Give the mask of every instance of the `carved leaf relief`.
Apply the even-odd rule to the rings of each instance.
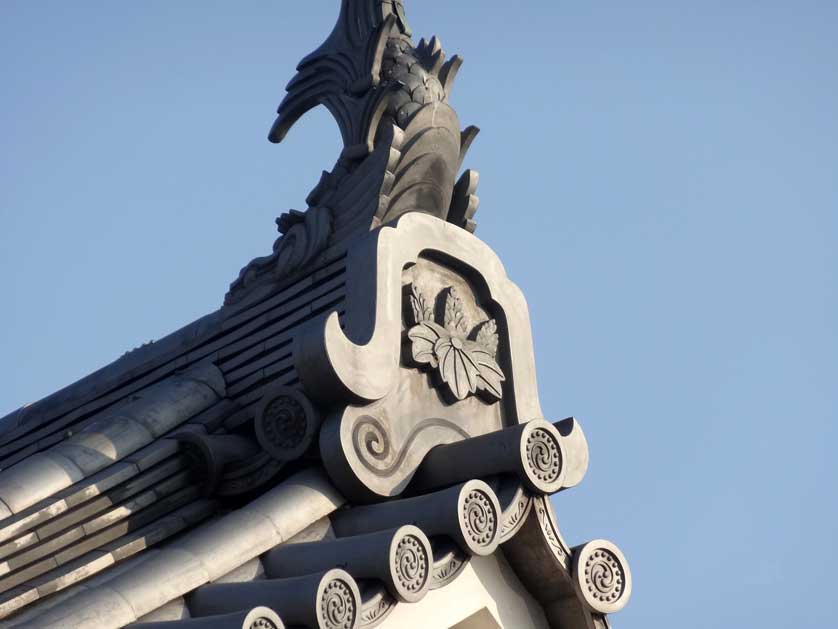
[[[433,310],[427,303],[424,297],[415,285],[411,285],[411,296],[410,298],[414,320],[417,324],[427,321],[434,321]]]
[[[444,326],[450,333],[455,335],[460,334],[465,335],[468,331],[468,327],[463,310],[462,303],[455,288],[451,287],[448,291],[445,301]]]
[[[423,364],[427,363],[436,368],[439,363],[436,351],[436,346],[437,342],[444,338],[448,338],[448,332],[433,321],[425,321],[409,329],[408,336],[412,342],[412,356],[417,363]]]
[[[408,330],[408,337],[411,342],[411,353],[415,362],[421,365],[427,364],[437,371],[440,378],[458,401],[478,392],[483,392],[493,399],[500,399],[502,395],[502,383],[506,378],[496,360],[498,341],[496,321],[492,320],[481,322],[471,333],[475,340],[469,340],[469,324],[464,313],[461,299],[453,287],[449,288],[444,302],[443,325],[434,321],[433,309],[428,306],[430,302],[413,284],[410,298],[415,325]]]
[[[503,372],[495,360],[494,354],[484,349],[484,347],[478,343],[474,343],[474,347],[472,354],[478,365],[478,378],[477,389],[485,391],[495,398],[500,399],[502,394],[502,383],[505,379]]]
[[[498,345],[497,325],[494,319],[491,319],[480,325],[477,331],[475,341],[480,345],[486,348],[491,353],[492,357],[496,356]]]

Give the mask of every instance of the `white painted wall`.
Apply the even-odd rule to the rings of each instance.
[[[460,622],[467,621],[455,629],[549,629],[543,610],[520,582],[500,551],[487,557],[473,557],[470,563],[453,583],[430,593],[416,604],[399,604],[379,627],[383,629],[454,629]]]

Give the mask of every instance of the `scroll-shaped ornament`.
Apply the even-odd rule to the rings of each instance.
[[[498,344],[497,324],[493,318],[471,327],[464,313],[461,300],[455,288],[448,288],[444,298],[442,324],[437,322],[431,303],[414,284],[411,288],[410,302],[414,324],[408,332],[413,360],[422,365],[428,364],[438,375],[452,395],[459,401],[475,393],[481,393],[491,401],[501,398],[504,375],[496,359]]]
[[[267,288],[301,270],[325,249],[333,230],[333,218],[330,209],[325,207],[311,207],[305,212],[292,210],[277,219],[277,227],[282,235],[274,242],[273,251],[270,255],[253,259],[243,268],[225,296],[225,305],[237,303],[243,300],[259,287]]]

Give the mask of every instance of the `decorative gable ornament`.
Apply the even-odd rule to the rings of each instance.
[[[570,547],[560,533],[549,496],[579,485],[588,469],[588,443],[577,420],[546,421],[539,402],[532,335],[526,301],[493,250],[475,235],[478,173],[461,167],[478,128],[461,126],[449,99],[462,58],[447,58],[437,37],[414,44],[401,0],[342,0],[339,19],[324,43],[299,63],[268,137],[279,143],[303,113],[322,103],[336,119],[345,144],[332,170],[323,172],[301,211],[291,210],[277,218],[279,234],[269,254],[249,261],[230,286],[221,308],[158,341],[138,348],[76,383],[0,419],[0,617],[6,626],[281,629],[285,625],[332,629],[428,627],[426,618],[440,618],[439,627],[487,619],[509,629],[603,629],[631,596],[631,572],[621,551],[605,539]],[[427,596],[428,592],[457,585],[492,599],[497,617],[479,596],[461,596],[447,617]],[[490,591],[484,583],[506,584]]]

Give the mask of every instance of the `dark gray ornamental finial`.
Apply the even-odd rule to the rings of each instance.
[[[372,138],[366,136],[374,132],[367,124],[383,101],[383,91],[373,91],[380,83],[381,64],[385,47],[392,32],[396,36],[402,32],[391,3],[371,0],[343,0],[338,20],[331,34],[321,46],[301,60],[297,67],[297,73],[286,86],[287,94],[277,110],[278,116],[271,129],[268,138],[275,143],[280,142],[297,119],[314,106],[324,104],[337,120],[345,145],[350,148],[362,144],[372,149]]]
[[[478,180],[477,171],[467,170],[457,179],[463,158],[479,129],[471,126],[461,131],[456,113],[447,101],[462,59],[456,55],[447,60],[437,37],[413,43],[401,0],[342,0],[339,18],[327,40],[298,64],[268,137],[273,143],[281,142],[295,122],[311,108],[323,104],[338,122],[344,146],[333,171],[324,173],[306,200],[309,208],[304,212],[291,210],[276,221],[283,236],[275,242],[273,254],[253,260],[242,271],[225,298],[225,303],[237,303],[258,287],[276,283],[309,265],[323,250],[362,230],[369,230],[413,211],[431,214],[470,231],[475,229],[473,218],[479,201],[475,193]]]

